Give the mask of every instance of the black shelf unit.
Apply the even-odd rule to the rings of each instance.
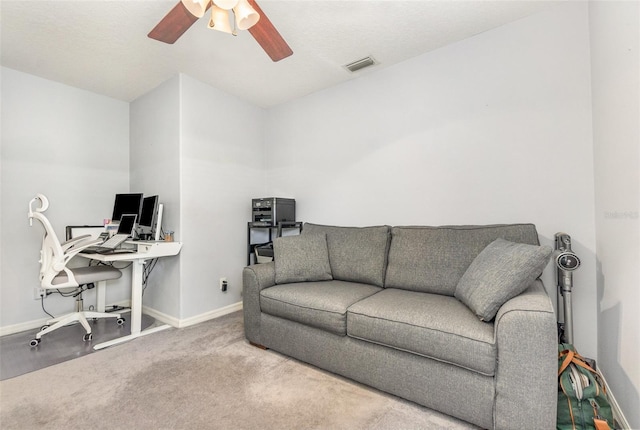
[[[267,224],[263,222],[247,222],[247,255],[248,253],[247,265],[251,265],[252,260],[252,256],[255,256],[255,248],[259,246],[263,246],[272,242],[274,238],[281,237],[284,229],[297,229],[299,234],[302,230],[303,221],[284,221],[283,222],[279,222],[275,225]],[[265,242],[253,243],[251,239],[251,234],[253,230],[267,230],[267,234],[268,240]]]

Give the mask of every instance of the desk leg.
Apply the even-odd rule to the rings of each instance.
[[[109,341],[98,344],[94,346],[94,350],[98,350],[134,339],[138,337],[164,330],[171,327],[166,324],[141,331],[142,299],[142,283],[144,264],[144,259],[136,259],[132,261],[132,281],[131,304],[131,311],[130,315],[131,321],[131,334]]]
[[[141,329],[142,301],[142,283],[144,264],[144,260],[134,260],[132,266],[132,281],[131,304],[131,335],[136,335],[140,333]]]

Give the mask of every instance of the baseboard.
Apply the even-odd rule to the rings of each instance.
[[[623,430],[632,429],[628,422],[621,409],[613,394],[613,392],[607,382],[603,372],[598,366],[596,369],[601,375],[607,392],[607,396],[611,406],[614,419],[618,425],[615,429],[625,429]]]
[[[39,330],[51,318],[48,316],[42,318],[21,323],[7,326],[0,327],[0,337],[17,333],[30,330]],[[129,300],[107,305],[110,306],[121,306],[127,308],[130,306],[130,301]]]
[[[48,317],[26,322],[13,325],[6,326],[0,327],[0,337],[17,333],[30,330],[38,330],[51,318]]]
[[[149,307],[143,306],[143,313],[144,313],[164,323],[177,328],[181,328],[186,327],[223,316],[243,309],[242,302],[238,302],[233,304],[211,311],[185,319],[179,319],[161,312]],[[0,327],[0,337],[34,329],[38,330],[51,318],[45,317],[39,319],[12,325]],[[130,307],[130,301],[126,300],[121,302],[110,304],[107,306],[121,306],[126,308]]]
[[[177,328],[183,328],[223,316],[243,309],[242,302],[238,302],[233,304],[195,316],[184,319],[179,319],[161,312],[149,307],[143,306],[143,313],[147,314],[164,323]]]

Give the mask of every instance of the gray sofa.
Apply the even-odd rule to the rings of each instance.
[[[485,428],[496,429],[555,429],[557,396],[556,319],[552,305],[539,278],[549,259],[551,248],[540,246],[535,226],[530,224],[428,227],[337,227],[305,223],[301,236],[281,238],[274,240],[275,261],[246,267],[243,272],[243,302],[246,339],[253,343]]]

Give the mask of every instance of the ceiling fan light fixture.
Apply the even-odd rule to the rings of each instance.
[[[207,23],[209,28],[228,32],[231,27],[231,34],[235,35],[238,29],[249,29],[250,34],[274,63],[280,61],[292,55],[293,51],[255,0],[231,0],[235,6],[231,10],[227,10],[227,16],[230,23],[226,24],[223,19],[218,18],[216,9],[212,10],[211,18],[207,17]],[[164,16],[148,34],[149,38],[168,44],[173,44],[211,7],[220,8],[220,3],[228,0],[178,0],[174,7]]]
[[[210,29],[212,29],[235,35],[235,31],[232,30],[230,20],[230,12],[219,7],[214,3],[211,8],[211,18],[207,26]]]
[[[182,3],[189,12],[196,17],[201,18],[207,10],[207,7],[211,0],[181,0]]]
[[[214,5],[218,6],[221,9],[225,10],[229,10],[233,8],[238,4],[238,0],[213,0]]]
[[[256,10],[251,6],[247,0],[239,0],[236,5],[233,9],[235,15],[236,25],[238,29],[242,30],[246,30],[250,28],[257,23],[260,18],[260,16]]]

